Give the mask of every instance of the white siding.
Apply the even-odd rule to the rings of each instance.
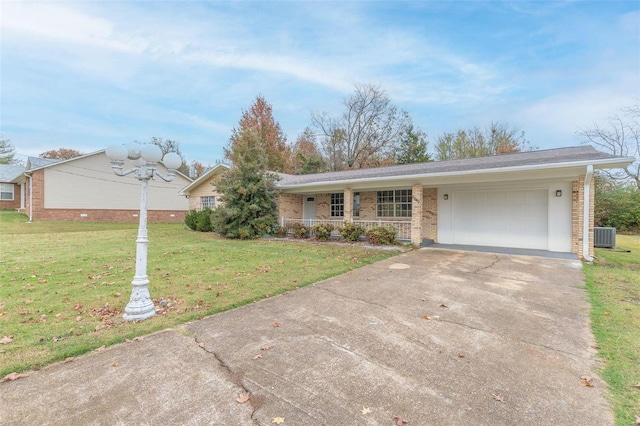
[[[124,177],[115,176],[110,163],[104,152],[61,164],[54,165],[44,169],[45,174],[44,192],[45,208],[92,209],[139,209],[140,201],[141,183],[132,174]],[[188,201],[185,197],[177,195],[179,190],[189,184],[189,180],[177,174],[173,182],[165,182],[159,178],[149,181],[148,202],[148,210],[188,210]],[[158,170],[166,176],[166,168],[159,163]],[[133,166],[127,161],[124,166],[125,171]]]

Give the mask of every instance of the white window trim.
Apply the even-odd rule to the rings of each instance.
[[[1,184],[0,185],[0,193],[7,193],[11,192],[11,198],[4,198],[0,196],[0,201],[14,201],[15,199],[15,185],[8,183],[3,183]],[[6,188],[10,188],[10,191],[6,189]]]

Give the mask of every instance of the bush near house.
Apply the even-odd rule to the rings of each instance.
[[[396,241],[395,237],[397,232],[395,228],[386,226],[378,226],[369,229],[366,232],[367,241],[371,244],[378,245],[393,245]]]
[[[190,210],[185,216],[185,224],[191,229],[195,231],[204,232],[212,232],[213,228],[212,227],[211,219],[212,209],[207,208],[200,211]]]
[[[349,222],[345,222],[343,226],[339,228],[339,232],[345,241],[355,242],[360,240],[361,236],[365,234],[365,228],[361,226],[354,223]]]
[[[291,225],[292,231],[292,236],[295,238],[300,238],[298,239],[307,238],[309,235],[309,228],[306,226],[301,222],[295,222]]]
[[[325,241],[329,240],[331,233],[334,229],[334,225],[327,223],[320,223],[312,225],[312,230],[313,234],[318,240]]]

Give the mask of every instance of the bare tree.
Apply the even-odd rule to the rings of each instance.
[[[611,178],[622,180],[632,180],[640,190],[640,104],[636,104],[631,106],[621,108],[619,113],[609,117],[604,125],[594,124],[594,128],[581,130],[577,133],[584,138],[585,143],[590,143],[614,155],[628,157],[635,157],[636,161],[631,164],[624,169],[612,171],[605,171]]]
[[[345,168],[360,168],[369,166],[369,161],[393,155],[394,148],[410,123],[410,116],[404,111],[399,111],[391,102],[387,94],[377,86],[367,84],[356,85],[354,93],[343,101],[345,109],[342,115],[335,117],[330,116],[326,113],[312,114],[312,123],[320,132],[324,139],[321,143],[327,160],[332,170],[339,170]]]

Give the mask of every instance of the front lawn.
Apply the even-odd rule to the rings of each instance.
[[[616,250],[596,249],[596,258],[594,264],[584,266],[588,290],[592,306],[591,317],[593,331],[599,346],[599,354],[604,363],[601,376],[609,385],[611,393],[611,401],[617,425],[636,425],[636,416],[640,416],[640,360],[640,235],[628,236],[618,234]]]
[[[210,233],[198,233],[187,230],[183,224],[149,224],[149,258],[148,271],[151,295],[158,311],[156,316],[144,322],[129,323],[122,321],[122,313],[129,299],[135,267],[135,242],[138,224],[70,223],[44,222],[26,223],[27,217],[11,211],[0,211],[0,376],[41,366],[112,344],[180,324],[316,282],[391,256],[395,252],[367,249],[356,245],[258,240],[250,241],[224,240]]]

